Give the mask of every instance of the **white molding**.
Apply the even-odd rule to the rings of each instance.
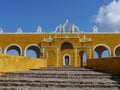
[[[109,46],[105,44],[96,44],[93,48],[93,52],[94,52],[96,47],[101,46],[103,46],[107,48],[109,52],[109,56],[111,56],[111,50]]]
[[[34,46],[39,48],[40,51],[40,46],[36,44],[30,44],[26,46],[24,50],[24,56],[26,56],[26,52],[29,47]]]
[[[72,32],[74,33],[66,32],[63,33],[59,32],[44,32],[40,33],[34,32],[22,32],[21,34],[93,34],[91,35],[98,34],[120,34],[120,32],[115,33],[117,32],[95,32],[97,33],[89,32]],[[2,32],[4,33],[0,33],[1,34],[18,34],[20,33],[15,32],[11,33],[13,32]]]
[[[4,54],[7,54],[7,51],[9,47],[14,46],[18,47],[20,50],[20,56],[22,56],[22,49],[20,45],[16,44],[10,44],[6,46],[4,52]],[[18,51],[18,53],[19,53],[19,52]]]
[[[41,48],[62,48],[59,46],[41,46]],[[73,46],[73,48],[92,48],[92,46]]]
[[[63,59],[63,64],[65,67],[65,56],[69,56],[69,65],[71,65],[71,56],[68,54],[64,54]]]

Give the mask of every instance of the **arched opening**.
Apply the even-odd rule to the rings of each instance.
[[[29,57],[40,58],[40,47],[39,46],[35,44],[30,44],[32,45],[28,45],[25,49],[25,56]]]
[[[5,54],[15,55],[20,56],[22,55],[22,50],[20,46],[16,44],[12,44],[8,45],[5,49]]]
[[[79,56],[80,54],[80,60],[81,64],[80,62],[81,66],[86,66],[87,60],[87,53],[84,51],[80,51]]]
[[[61,46],[61,51],[67,49],[73,49],[73,45],[72,44],[68,42],[64,42]]]
[[[97,56],[97,58],[102,58],[109,57],[111,53],[110,54],[110,49],[107,45],[101,44],[97,45],[94,47],[94,58]],[[96,55],[96,54],[97,54],[98,55]]]
[[[47,62],[47,66],[55,66],[56,62],[56,56],[54,51],[50,50],[49,52],[48,50],[48,57]]]
[[[70,64],[70,55],[66,54],[63,56],[63,65],[65,66],[69,66]]]
[[[115,47],[114,52],[114,56],[120,56],[120,45],[119,45]]]

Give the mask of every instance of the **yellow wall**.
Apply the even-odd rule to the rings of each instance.
[[[104,44],[110,47],[111,55],[112,56],[113,56],[113,52],[115,47],[120,44],[120,35],[116,33],[103,34],[89,33],[79,33],[70,34],[72,33],[67,34],[65,33],[61,34],[57,34],[53,33],[54,34],[49,34],[45,33],[47,34],[0,34],[0,47],[2,48],[2,52],[3,54],[5,49],[8,45],[13,44],[18,44],[22,49],[22,54],[24,57],[24,51],[26,47],[30,44],[35,44],[39,46],[40,48],[40,53],[42,53],[44,58],[48,60],[47,63],[48,66],[55,66],[59,67],[63,66],[63,55],[66,54],[70,54],[71,56],[71,62],[70,66],[76,67],[80,67],[81,66],[81,62],[79,54],[80,51],[85,51],[87,54],[87,58],[90,58],[90,47],[91,49],[91,58],[93,58],[93,48],[98,44]],[[66,50],[68,51],[61,51],[61,46],[63,42],[70,42],[73,46],[74,47],[72,51]],[[83,42],[85,43],[80,42],[80,39],[84,37],[85,34],[86,38],[91,38],[92,42]],[[50,35],[52,39],[53,38],[54,41],[50,43],[46,42],[43,42],[44,38],[48,39]],[[49,51],[53,51],[54,53],[54,54],[50,54],[49,52]],[[77,64],[76,61],[76,57],[75,53],[77,52]],[[48,59],[47,57],[46,54],[49,54],[51,55],[48,55]],[[76,46],[81,46],[78,48],[74,46]],[[74,50],[77,49],[77,51]],[[57,56],[57,54],[58,55],[58,59]],[[46,47],[47,45],[47,49]],[[58,52],[58,54],[56,53]],[[58,61],[58,65],[57,63]],[[57,50],[58,48],[58,51]],[[54,56],[56,57],[53,57]]]
[[[92,68],[98,70],[102,70],[106,72],[119,73],[120,73],[120,57],[111,57],[109,58],[105,58],[93,59],[89,59],[87,63],[87,67]]]
[[[45,59],[42,59],[38,58],[40,59],[32,58],[31,58],[19,56],[6,55],[0,54],[0,72],[8,72],[19,71],[23,71],[31,69],[35,69],[45,67],[47,66],[47,63]]]

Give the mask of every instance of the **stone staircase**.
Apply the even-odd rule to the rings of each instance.
[[[92,70],[93,69],[79,68],[73,68],[69,67],[55,68],[49,67],[47,68],[37,69],[33,69],[29,71],[23,72],[16,72],[6,73],[1,77],[0,78],[0,90],[120,90],[120,77],[119,75],[115,75],[101,72]]]

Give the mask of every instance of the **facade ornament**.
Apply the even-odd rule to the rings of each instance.
[[[55,33],[59,31],[60,33],[64,33],[65,32],[65,28],[68,26],[69,27],[69,31],[70,33],[74,33],[76,29],[78,33],[79,32],[80,32],[79,28],[73,24],[73,25],[69,23],[68,19],[66,19],[66,22],[62,25],[61,23],[60,25],[56,27],[55,32]]]
[[[3,33],[3,31],[1,27],[0,29],[0,33]]]
[[[50,35],[48,38],[44,38],[43,41],[45,42],[52,43],[54,41],[53,37],[52,39]]]
[[[96,25],[93,27],[93,33],[97,33],[98,31],[98,29]]]
[[[18,28],[17,33],[22,33],[22,29],[20,28]]]
[[[42,33],[42,28],[39,26],[38,25],[37,32],[38,33]]]
[[[61,26],[61,33],[64,33],[65,29],[64,31],[64,26]]]
[[[85,34],[83,37],[83,38],[80,39],[80,42],[89,42],[93,40],[90,38],[86,38]]]

